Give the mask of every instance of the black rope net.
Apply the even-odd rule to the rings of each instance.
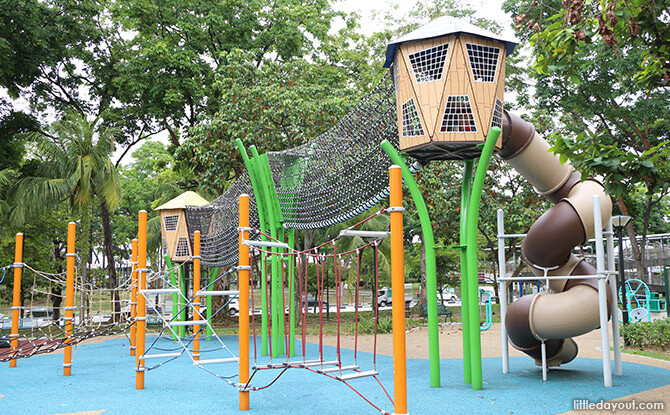
[[[365,98],[348,114],[327,132],[299,147],[279,152],[268,152],[268,159],[285,228],[300,229],[312,229],[331,226],[349,219],[369,209],[388,195],[388,172],[391,162],[380,147],[382,141],[387,140],[397,149],[398,141],[394,79],[387,73]],[[208,205],[187,208],[187,219],[190,233],[196,230],[201,230],[201,253],[203,264],[211,266],[229,265],[237,261],[238,237],[238,197],[242,192],[251,196],[251,226],[259,226],[251,184],[248,176],[244,174],[225,193]]]

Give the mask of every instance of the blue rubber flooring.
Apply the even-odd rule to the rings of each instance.
[[[18,368],[10,369],[5,362],[0,367],[0,408],[0,414],[40,415],[102,410],[107,414],[238,414],[238,391],[224,381],[193,365],[188,357],[184,356],[146,373],[145,390],[135,390],[134,357],[129,357],[127,339],[113,339],[97,344],[81,346],[74,355],[72,377],[62,377],[62,354],[37,356],[18,360]],[[555,414],[573,409],[573,399],[608,400],[670,384],[670,371],[655,367],[623,362],[623,376],[614,376],[614,388],[602,387],[602,360],[579,358],[562,368],[550,370],[546,384],[541,381],[541,371],[530,358],[512,357],[510,363],[511,373],[502,375],[500,358],[483,359],[484,389],[476,392],[462,382],[462,359],[442,359],[441,365],[442,388],[429,388],[428,360],[412,359],[407,360],[408,410],[410,414]],[[288,369],[267,389],[251,392],[251,414],[375,414],[379,412],[342,382],[302,369]],[[371,377],[349,381],[351,385],[378,407],[392,414],[394,407],[377,382]],[[379,379],[393,397],[393,365],[391,357],[377,356],[376,368],[380,372]],[[282,370],[273,369],[259,372],[253,379],[253,386],[267,386]],[[220,375],[229,376],[238,374],[234,363],[207,366]],[[357,362],[362,371],[373,369],[372,354],[358,352]],[[317,358],[318,345],[307,344],[307,359]],[[343,364],[353,364],[353,351],[342,350]],[[337,355],[334,348],[324,346],[324,360],[331,360]],[[225,336],[224,343],[236,353],[237,342],[235,337]],[[203,350],[216,346],[212,340],[201,344]],[[162,341],[158,344],[165,348],[175,347],[168,342]],[[297,356],[291,360],[301,360],[302,352],[298,345]],[[203,359],[218,357],[211,354],[203,354]],[[147,360],[147,364],[156,364],[157,360]]]

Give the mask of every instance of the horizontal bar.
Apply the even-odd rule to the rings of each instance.
[[[272,247],[279,248],[290,249],[290,246],[286,243],[279,242],[261,241],[257,241],[245,240],[244,239],[243,244],[250,246],[263,247]]]
[[[175,353],[170,353],[150,354],[145,354],[140,357],[140,359],[146,359],[163,358],[176,357],[181,356],[182,352],[177,352]]]
[[[341,371],[355,370],[359,368],[359,366],[355,365],[349,365],[351,366],[334,367],[322,369],[318,369],[317,372],[322,373],[329,373]]]
[[[389,235],[389,231],[374,231],[352,230],[347,229],[340,231],[339,236],[361,237],[364,238],[374,238],[378,239],[380,238],[384,238]]]
[[[184,326],[201,325],[205,325],[207,324],[207,320],[196,320],[194,321],[175,321],[169,322],[170,327],[171,326]]]
[[[515,277],[517,278],[499,277],[496,279],[499,281],[522,281],[526,280],[530,281],[543,280],[549,280],[572,279],[600,279],[607,278],[606,272],[602,275],[585,275],[563,276],[551,276],[543,277],[545,276],[529,277]]]
[[[141,292],[139,293],[146,294],[165,294],[174,293],[178,293],[181,291],[178,289],[144,289],[139,291]]]
[[[232,362],[236,362],[239,360],[236,356],[231,358],[225,358],[211,359],[201,360],[194,362],[194,365],[210,364],[227,363]]]
[[[235,295],[239,295],[239,291],[235,290],[224,290],[220,291],[198,291],[195,296],[220,296]]]
[[[375,376],[379,374],[377,371],[366,371],[362,372],[358,372],[350,374],[335,377],[339,380],[344,381],[351,380],[361,378]]]
[[[526,237],[526,234],[502,234],[497,236],[499,237],[497,238],[513,238]]]
[[[318,366],[328,366],[337,365],[340,363],[337,361],[315,361],[311,362],[308,362],[299,364],[300,366],[304,368]]]

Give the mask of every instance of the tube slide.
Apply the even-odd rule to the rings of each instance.
[[[558,157],[549,152],[549,144],[535,132],[534,126],[505,111],[503,119],[503,136],[500,157],[511,165],[531,183],[539,193],[548,198],[554,205],[533,224],[522,244],[522,255],[536,276],[544,276],[544,269],[551,269],[547,274],[554,276],[568,275],[572,276],[596,274],[596,269],[570,252],[574,247],[583,243],[594,236],[593,195],[599,195],[603,224],[610,220],[612,206],[611,199],[605,194],[602,184],[590,179],[581,182],[581,175],[568,164],[561,164]],[[574,359],[579,351],[572,337],[587,333],[599,327],[599,315],[597,281],[592,279],[562,279],[549,282],[551,291],[522,297],[510,306],[506,318],[506,324],[510,342],[513,346],[536,360],[536,364],[541,365],[541,342],[545,341],[548,366],[558,366]],[[608,289],[608,304],[613,301]]]

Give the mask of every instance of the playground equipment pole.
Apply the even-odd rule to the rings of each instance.
[[[147,212],[144,210],[139,211],[138,230],[138,262],[137,266],[138,282],[138,299],[137,326],[138,334],[136,354],[136,389],[140,390],[144,388],[144,359],[142,358],[145,352],[146,330],[146,299],[142,291],[146,289],[146,260],[147,238]]]
[[[19,343],[18,338],[21,304],[20,300],[22,267],[23,267],[22,259],[23,243],[23,233],[17,233],[15,243],[14,275],[13,290],[12,316],[11,339],[11,343],[12,355],[16,352]],[[14,368],[17,364],[16,359],[10,359],[10,368]]]
[[[187,318],[186,315],[187,311],[186,310],[185,304],[187,296],[186,275],[187,269],[187,263],[183,263],[179,268],[178,276],[179,274],[179,283],[178,287],[180,291],[181,295],[179,295],[178,302],[179,314],[178,321],[185,322]],[[179,336],[183,338],[186,336],[186,326],[178,326]]]
[[[249,196],[243,193],[239,198],[239,226],[240,232],[238,248],[238,272],[239,306],[239,385],[243,386],[247,384],[249,380],[249,278],[250,274],[249,247],[242,242],[249,239]],[[250,406],[249,397],[249,391],[239,391],[239,410],[249,410]]]
[[[482,382],[481,336],[479,326],[479,303],[477,249],[478,217],[484,181],[488,167],[496,142],[501,131],[499,127],[492,127],[484,144],[473,181],[472,190],[467,213],[466,236],[467,245],[466,250],[468,273],[468,307],[470,331],[469,335],[470,341],[470,356],[472,383],[472,390],[482,390]]]
[[[206,296],[206,319],[211,322],[212,314],[212,296]],[[218,272],[219,267],[214,267],[211,272],[208,285],[208,289],[213,290],[212,283],[215,279]],[[212,332],[211,325],[207,325],[206,330],[206,336],[211,336]]]
[[[429,215],[424,199],[418,186],[405,162],[388,140],[381,142],[381,147],[389,157],[394,165],[400,166],[405,184],[409,190],[416,207],[420,221],[425,249],[426,283],[429,346],[430,387],[440,387],[439,334],[439,325],[437,311],[436,259],[434,237]]]
[[[393,338],[394,391],[395,414],[407,414],[406,357],[404,292],[404,258],[403,235],[402,176],[400,166],[392,165],[389,170],[390,184],[390,204],[391,258],[392,294]]]
[[[74,334],[74,284],[75,262],[75,248],[76,226],[74,222],[70,222],[68,225],[66,261],[66,291],[64,328],[67,338],[66,343],[67,345],[64,350],[63,376],[71,376],[72,358],[72,346],[69,345],[70,341]]]
[[[666,306],[666,314],[669,318],[670,316],[670,292],[668,272],[668,267],[664,267],[664,278],[665,286]]]
[[[236,138],[236,143],[239,151],[243,159],[245,166],[250,177],[256,203],[258,216],[261,230],[264,230],[267,223],[265,213],[263,199],[263,194],[259,180],[256,175],[256,170],[241,140]],[[266,296],[266,282],[264,278],[260,278],[261,280],[261,334],[261,353],[264,357],[268,355],[268,329],[267,310],[268,304]],[[265,275],[265,261],[261,260],[261,275]],[[261,234],[261,240],[266,241],[267,237]],[[265,252],[261,256],[265,258]]]
[[[130,332],[130,356],[135,356],[136,352],[137,332],[137,322],[136,324],[137,310],[138,285],[137,276],[137,257],[138,243],[137,239],[133,239],[131,245],[131,263],[132,267],[131,276],[131,291],[130,314],[131,320],[132,322]]]
[[[200,251],[200,231],[196,230],[193,236],[193,296],[194,294],[193,303],[194,310],[193,315],[193,320],[196,321],[203,319],[200,313],[200,296],[197,295],[201,288]],[[193,360],[198,362],[200,355],[200,325],[193,325],[193,332],[194,336],[193,345],[194,352],[193,355]]]
[[[164,258],[166,265],[169,271],[170,283],[173,287],[177,287],[177,282],[174,271],[173,265],[168,254],[165,254]],[[179,295],[176,293],[172,293],[172,318],[175,319],[179,310]],[[177,330],[172,331],[172,338],[177,340]]]
[[[464,169],[462,181],[459,232],[460,258],[461,272],[461,306],[463,355],[464,379],[465,384],[472,384],[471,367],[471,361],[469,311],[469,284],[467,258],[466,254],[467,240],[466,236],[467,214],[471,195],[472,173],[474,164],[473,160],[464,160]]]

